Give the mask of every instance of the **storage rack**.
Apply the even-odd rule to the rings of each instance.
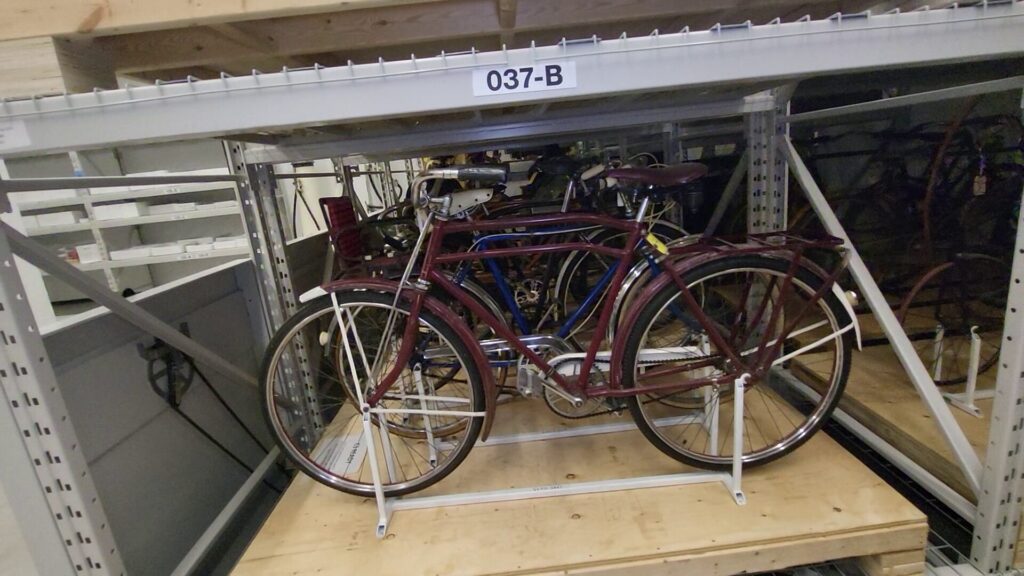
[[[110,254],[120,248],[116,238],[129,242],[124,231],[113,237],[104,232],[153,225],[212,219],[208,225],[203,225],[203,230],[223,228],[224,222],[230,222],[228,229],[239,230],[241,212],[233,182],[187,182],[179,184],[108,188],[69,188],[61,192],[71,192],[74,196],[29,200],[12,201],[11,224],[27,236],[64,239],[63,244],[78,245],[88,242],[95,245],[98,258],[74,264],[81,270],[101,273],[110,289],[116,292],[166,283],[166,278],[144,268],[153,265],[201,260],[233,258],[248,255],[248,246],[229,246],[189,252],[185,250],[171,254],[139,255],[129,258]],[[178,211],[111,218],[97,218],[98,207],[114,205],[126,200],[165,199],[197,194],[193,198],[228,201]],[[84,213],[84,218],[72,223],[44,225],[33,224],[28,213],[72,207]],[[52,303],[61,300],[47,295],[45,289],[29,291],[28,296],[38,319],[46,331],[56,319]],[[85,175],[81,154],[73,151],[66,154],[74,175]],[[128,274],[116,273],[127,268],[143,268]],[[140,238],[152,238],[142,230],[156,229],[139,229]],[[91,243],[84,235],[75,233],[91,233]],[[226,170],[225,160],[221,159],[221,171]],[[164,229],[156,231],[157,236],[165,236]],[[122,158],[115,156],[120,171]],[[205,169],[198,175],[208,175]],[[180,173],[184,176],[195,173]]]
[[[256,131],[281,131],[284,137],[276,146],[228,144],[272,326],[278,324],[295,304],[270,163],[332,156],[342,168],[352,155],[406,156],[426,150],[485,148],[495,143],[614,130],[631,126],[743,115],[749,146],[746,165],[751,225],[770,230],[785,226],[785,175],[790,169],[809,193],[818,214],[836,234],[843,231],[786,136],[787,124],[994,91],[1022,90],[1024,82],[1020,77],[800,115],[786,114],[787,89],[756,97],[722,88],[741,81],[765,88],[815,74],[1015,56],[1024,53],[1024,4],[1015,1],[905,13],[837,15],[825,20],[735,26],[608,40],[594,38],[520,50],[470,53],[365,65],[292,70],[241,77],[9,102],[0,105],[0,127],[25,137],[8,140],[4,155],[28,155],[152,140],[239,134]],[[985,465],[978,462],[934,386],[929,389],[926,372],[886,307],[878,307],[877,286],[860,264],[852,270],[931,410],[981,497],[977,509],[949,497],[956,509],[971,516],[976,527],[972,563],[986,572],[1010,567],[1020,514],[1021,422],[1024,326],[1015,310],[1024,289],[1012,284],[996,393],[998,400]],[[416,133],[390,134],[382,130],[342,142],[326,138],[288,136],[287,131],[297,127],[480,108],[468,88],[473,68],[571,59],[577,63],[580,85],[564,91],[493,96],[483,108],[536,103],[540,114],[514,120],[481,114],[472,122],[436,122]],[[235,380],[251,382],[253,378],[80,275],[34,248],[31,241],[5,226],[12,249],[21,256],[81,286],[115,312]],[[2,378],[8,401],[26,392],[40,404],[7,404],[16,421],[59,418],[61,399],[45,396],[47,363],[42,353],[41,369]],[[4,354],[23,353],[36,343],[24,306],[10,306],[21,290],[17,274],[5,274],[0,328],[20,337],[5,344]],[[99,502],[74,518],[63,517],[53,503],[39,501],[35,521],[75,531],[89,542],[102,536],[95,527],[103,522]],[[66,555],[102,563],[93,573],[117,573],[115,546],[94,550],[72,540]],[[23,480],[37,472],[40,489],[53,485],[47,473],[61,475],[60,466],[32,463],[31,457],[13,463]],[[661,106],[629,105],[632,93],[670,91]],[[607,108],[593,101],[572,111],[556,110],[560,100],[612,100]],[[1019,236],[1012,269],[1014,279],[1024,274],[1024,244]],[[88,491],[88,474],[66,477],[70,492]],[[62,548],[63,538],[41,538],[34,546],[52,552]],[[934,479],[908,465],[915,478],[944,495]],[[64,445],[74,445],[74,432],[66,427],[57,433]],[[41,455],[31,434],[23,439],[28,455]],[[0,262],[11,262],[7,239],[0,242]],[[64,187],[67,183],[35,182],[26,185]],[[173,120],[184,115],[197,120],[186,125]]]

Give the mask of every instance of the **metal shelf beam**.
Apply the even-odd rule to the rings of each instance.
[[[601,98],[613,95],[661,91],[689,87],[712,87],[764,81],[785,81],[813,75],[1005,57],[1024,53],[1024,2],[982,3],[977,6],[876,15],[840,15],[824,20],[752,25],[604,40],[598,38],[523,49],[450,55],[393,62],[300,70],[170,84],[0,103],[0,155],[27,155],[155,141],[259,132],[414,115],[421,117],[439,113],[570,99]],[[542,65],[571,60],[576,66],[577,85],[561,89],[474,97],[473,72],[482,68]]]

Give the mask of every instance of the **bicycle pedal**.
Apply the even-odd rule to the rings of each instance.
[[[626,409],[628,408],[624,400],[617,398],[605,398],[604,404],[608,410],[617,417],[621,417]]]
[[[524,397],[534,399],[540,398],[543,392],[543,376],[535,371],[529,366],[520,366],[516,374],[516,387],[519,393]]]

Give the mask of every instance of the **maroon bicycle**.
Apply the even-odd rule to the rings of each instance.
[[[797,448],[821,426],[839,401],[848,373],[856,317],[835,280],[845,267],[841,239],[809,239],[783,233],[751,235],[741,240],[706,238],[670,249],[649,234],[645,218],[653,197],[671,192],[704,174],[689,164],[665,169],[617,169],[609,174],[639,198],[636,218],[624,220],[605,215],[563,213],[471,222],[461,217],[493,196],[488,187],[435,195],[444,178],[497,184],[508,176],[500,166],[449,167],[426,172],[414,182],[421,233],[401,280],[345,279],[324,286],[274,335],[260,371],[265,414],[280,448],[297,467],[320,482],[346,492],[366,496],[374,494],[372,471],[380,464],[384,494],[394,496],[421,490],[445,477],[464,460],[478,439],[486,440],[495,415],[498,394],[492,366],[515,364],[517,389],[524,396],[560,403],[559,414],[593,413],[596,406],[630,412],[641,432],[664,453],[688,465],[721,470],[731,467],[734,447],[732,398],[733,382],[745,376],[742,461],[745,466],[767,463]],[[452,268],[467,261],[578,250],[607,256],[615,261],[600,289],[598,319],[585,352],[575,350],[556,334],[521,334],[453,280]],[[455,233],[556,235],[584,224],[621,231],[628,238],[622,248],[576,240],[452,253],[442,252],[443,238]],[[618,294],[638,255],[651,267],[647,282],[632,295],[609,331]],[[466,320],[487,326],[495,337],[480,342]],[[814,260],[832,262],[827,270]]]

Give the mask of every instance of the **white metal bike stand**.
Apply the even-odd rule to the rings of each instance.
[[[983,412],[975,403],[976,399],[994,398],[995,390],[984,390],[980,392],[976,390],[980,361],[981,338],[977,333],[977,326],[972,326],[970,331],[971,339],[970,351],[966,385],[964,391],[959,393],[944,393],[943,395],[953,406],[978,418],[983,417]]]
[[[731,472],[696,472],[593,481],[568,484],[555,484],[509,489],[412,498],[384,497],[380,473],[374,448],[367,451],[374,485],[378,515],[376,534],[379,539],[386,535],[393,513],[399,510],[408,510],[575,495],[714,482],[721,482],[730,492],[737,505],[745,505],[746,498],[741,486],[743,445],[744,391],[749,375],[745,374],[734,381],[734,400],[733,455]],[[480,446],[491,446],[511,443],[624,431],[635,428],[631,425],[613,424],[582,427],[577,429],[516,435],[492,439]],[[371,409],[365,404],[363,412],[363,433],[371,439]],[[712,420],[717,421],[718,405],[716,401]],[[380,436],[386,438],[386,432]]]

